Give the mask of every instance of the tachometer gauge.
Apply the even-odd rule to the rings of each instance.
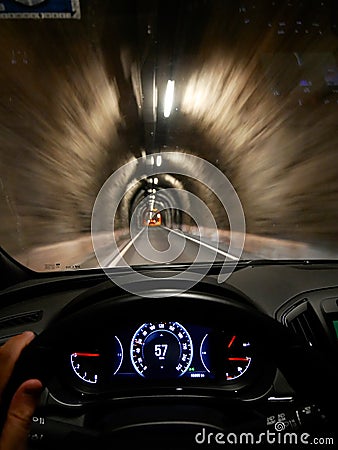
[[[91,384],[103,383],[107,377],[107,373],[114,375],[117,373],[121,366],[123,358],[123,351],[122,344],[116,335],[114,337],[109,347],[109,352],[106,348],[102,353],[95,351],[91,352],[84,351],[71,353],[70,358],[71,366],[76,376],[86,383]]]
[[[90,384],[95,384],[99,381],[100,375],[100,354],[92,352],[76,352],[71,354],[70,359],[72,368],[76,375],[83,381]]]
[[[177,322],[155,322],[142,324],[135,333],[131,342],[130,352],[132,364],[139,375],[155,379],[169,378],[177,378],[183,375],[188,369],[191,363],[193,355],[193,348],[191,338],[188,332],[182,325]]]
[[[225,342],[226,346],[225,351],[226,355],[225,360],[225,373],[227,381],[235,380],[242,376],[249,368],[252,360],[251,351],[251,343],[237,335],[232,335],[227,338]]]

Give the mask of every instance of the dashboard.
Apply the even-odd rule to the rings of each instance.
[[[93,434],[109,429],[109,433],[135,436],[136,431],[153,429],[154,424],[170,427],[189,422],[194,431],[200,422],[213,429],[227,426],[246,427],[258,422],[260,427],[273,426],[279,416],[294,429],[305,423],[321,424],[327,400],[335,399],[336,373],[338,354],[338,265],[319,262],[315,265],[299,263],[239,267],[223,285],[216,284],[218,265],[196,288],[179,295],[159,298],[130,296],[118,290],[99,273],[74,273],[69,276],[53,276],[21,283],[1,292],[0,344],[19,332],[30,329],[36,332],[36,348],[40,353],[26,356],[25,369],[38,366],[46,386],[43,408],[53,426],[50,432],[44,428],[43,436],[69,436],[68,428],[89,441],[88,428]],[[325,383],[317,377],[318,367],[325,375]],[[51,441],[46,439],[46,448],[53,448]],[[157,284],[155,278],[152,290],[156,292]],[[35,432],[42,433],[40,424]],[[298,346],[293,346],[292,334]],[[308,416],[301,411],[312,411]]]
[[[89,299],[93,294],[97,301],[87,303],[87,294],[79,301],[87,305],[83,308],[71,301],[69,310],[48,327],[54,329],[53,335],[60,335],[62,329],[62,338],[52,342],[50,351],[45,357],[53,367],[49,388],[55,400],[72,405],[95,403],[98,399],[131,398],[158,395],[208,395],[239,396],[249,398],[263,395],[270,389],[277,370],[276,362],[271,356],[270,344],[255,329],[256,323],[250,319],[254,309],[250,306],[250,314],[239,304],[238,311],[231,302],[238,302],[237,294],[226,303],[224,298],[219,297],[220,292],[206,292],[210,286],[207,282],[203,288],[158,299],[129,296],[113,296],[108,282],[99,292],[90,290]]]

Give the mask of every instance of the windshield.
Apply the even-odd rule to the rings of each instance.
[[[338,2],[326,0],[297,1],[212,0],[122,0],[0,0],[0,246],[16,260],[36,271],[68,270],[129,265],[250,259],[331,259],[337,257],[338,201]]]

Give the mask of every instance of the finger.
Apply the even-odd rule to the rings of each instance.
[[[11,375],[16,362],[19,357],[22,350],[33,340],[35,336],[33,332],[28,331],[13,337],[6,342],[0,349],[0,400],[3,391],[8,382]]]
[[[27,440],[30,429],[33,414],[38,405],[40,396],[42,389],[41,381],[33,379],[25,382],[19,387],[12,399],[2,433],[0,441],[0,450],[26,450],[27,444]]]

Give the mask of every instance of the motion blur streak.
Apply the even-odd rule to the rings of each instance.
[[[174,2],[152,0],[148,2],[91,0],[81,2],[81,20],[2,20],[0,31],[0,243],[9,253],[37,270],[54,269],[60,260],[68,262],[58,268],[84,261],[86,267],[96,267],[90,235],[91,213],[98,193],[110,175],[127,162],[152,152],[174,151],[198,156],[209,161],[223,172],[236,190],[244,209],[250,258],[290,256],[309,258],[314,254],[337,257],[338,139],[337,115],[338,101],[337,24],[332,24],[331,1],[270,1],[178,0]],[[186,167],[187,162],[180,156],[172,162],[172,173],[159,177],[158,190],[175,187],[192,192],[208,205],[226,242],[229,234],[228,217],[212,191],[191,177],[177,177],[177,169]],[[126,193],[115,217],[115,227],[124,240],[131,215],[149,188],[145,180],[136,180],[132,173],[127,173],[107,195],[106,220],[110,219],[111,206],[121,191]],[[175,80],[175,92],[170,117],[164,117],[165,88],[168,80]],[[179,226],[189,232],[194,224],[182,213]],[[149,114],[157,103],[157,117]],[[202,170],[197,163],[192,172],[198,174]],[[215,230],[204,231],[212,237]],[[152,164],[160,168],[159,159]]]
[[[301,38],[290,25],[290,17],[283,23],[278,12],[268,19],[268,2],[262,2],[261,10],[249,18],[249,6],[243,14],[234,14],[229,2],[217,2],[217,11],[211,18],[189,76],[185,73],[187,81],[183,91],[181,109],[183,114],[198,127],[199,132],[208,138],[210,144],[205,152],[210,154],[210,147],[219,165],[233,184],[242,202],[249,233],[313,242],[320,237],[321,243],[337,244],[337,232],[338,210],[336,206],[338,190],[338,168],[337,97],[330,92],[325,82],[325,68],[337,67],[336,59],[337,37],[332,34],[328,23],[322,28],[320,40],[318,29]],[[300,85],[302,80],[311,80],[311,92]],[[296,59],[302,54],[302,61]],[[288,27],[281,31],[277,28]],[[229,17],[225,24],[224,17]],[[295,57],[294,48],[298,50]]]
[[[0,234],[6,237],[5,247],[7,251],[17,254],[37,245],[43,245],[77,238],[81,232],[89,232],[92,207],[99,189],[110,174],[131,157],[126,145],[118,136],[118,129],[123,127],[119,106],[119,93],[114,80],[106,72],[103,57],[100,51],[89,45],[89,40],[80,33],[68,36],[55,27],[52,41],[44,28],[44,23],[35,22],[31,25],[15,23],[15,33],[10,25],[2,27],[0,37],[0,117],[1,213]],[[40,45],[34,45],[37,39],[41,40]]]

